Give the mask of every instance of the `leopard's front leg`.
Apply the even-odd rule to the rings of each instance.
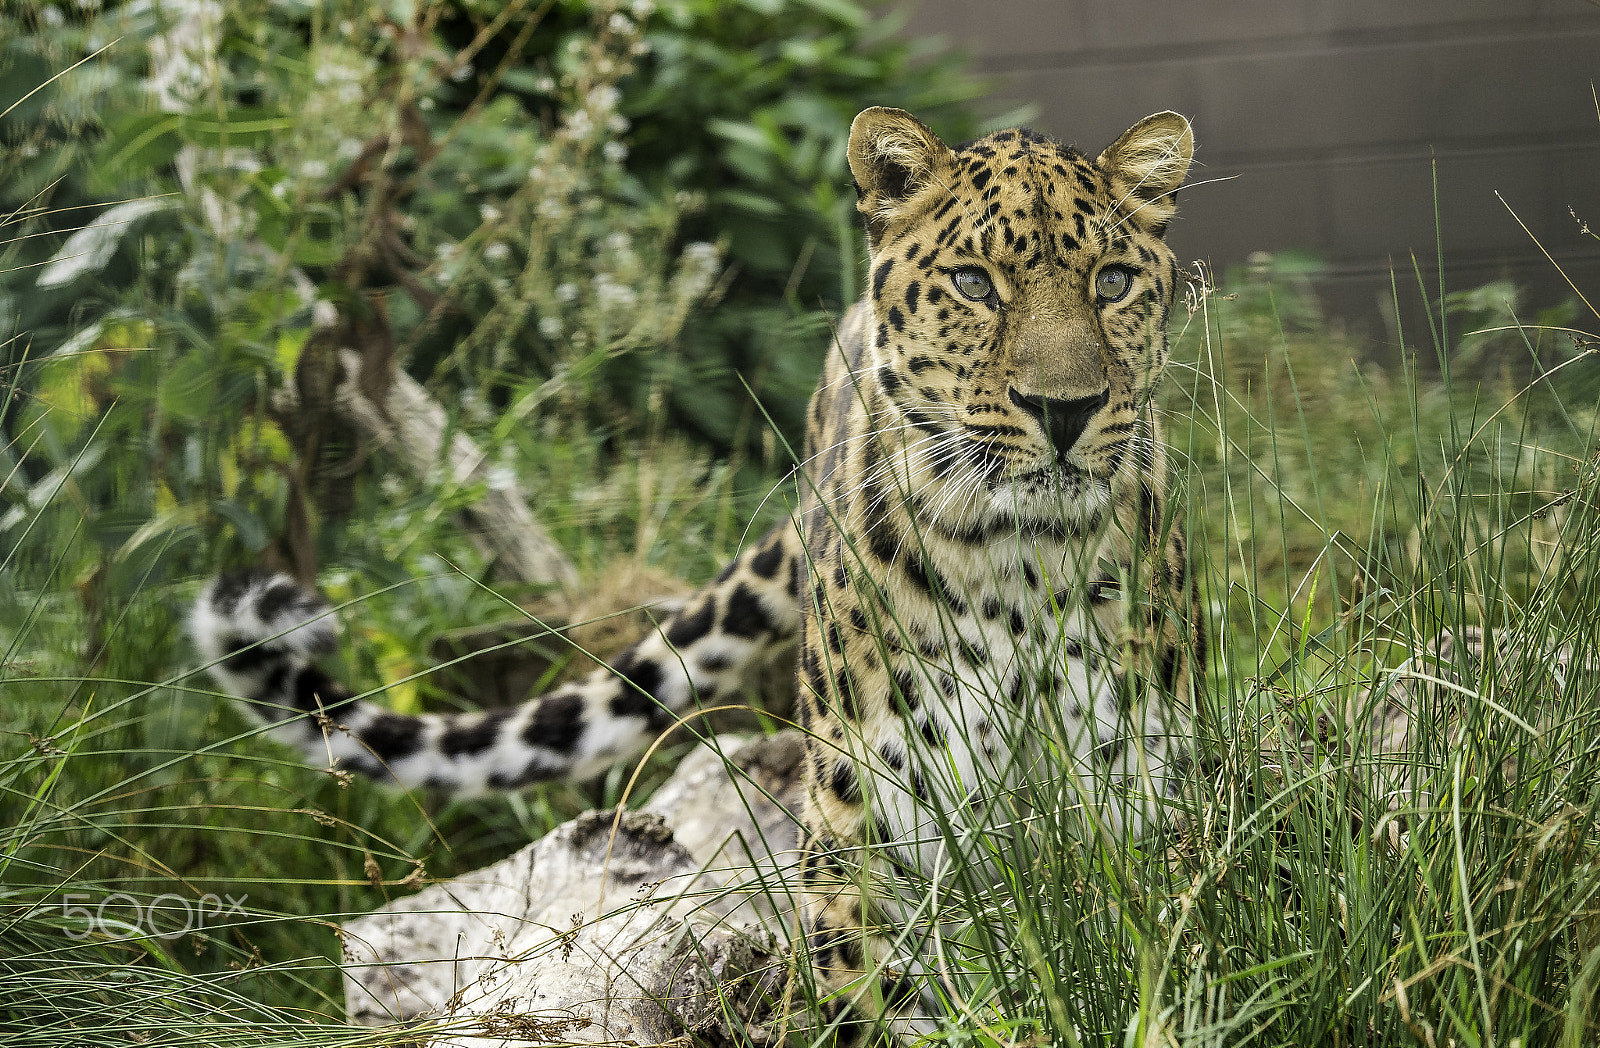
[[[830,833],[808,831],[802,863],[802,915],[805,931],[805,953],[810,963],[809,976],[823,1022],[837,1028],[836,1043],[841,1046],[900,1042],[907,1035],[932,1032],[934,1020],[922,1009],[920,986],[907,964],[894,964],[894,956],[915,955],[917,945],[900,942],[912,929],[886,921],[871,883],[889,875],[884,863],[871,859],[871,846],[842,843]]]

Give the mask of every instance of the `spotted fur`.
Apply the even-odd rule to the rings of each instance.
[[[1137,835],[1178,778],[1202,633],[1152,395],[1167,357],[1166,325],[1179,275],[1162,238],[1193,149],[1187,121],[1168,112],[1145,119],[1096,157],[1024,130],[1004,131],[952,150],[907,113],[879,107],[856,117],[847,151],[869,237],[868,296],[843,316],[810,413],[798,513],[746,550],[716,579],[608,668],[505,713],[405,718],[357,700],[314,667],[303,620],[324,610],[284,580],[250,574],[216,582],[198,602],[195,633],[220,678],[310,752],[405,783],[472,790],[591,775],[636,752],[687,706],[724,700],[767,659],[789,656],[797,639],[800,718],[807,731],[805,913],[813,969],[839,1007],[890,1014],[903,1032],[926,1029],[920,961],[883,932],[910,920],[898,902],[862,889],[862,846],[872,844],[876,862],[930,872],[944,855],[931,813],[961,805],[996,820],[994,800],[1036,771],[1047,750],[1068,755],[1065,774],[1100,822]]]

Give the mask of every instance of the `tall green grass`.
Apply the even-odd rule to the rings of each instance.
[[[1596,666],[1586,656],[1600,641],[1596,363],[1590,348],[1556,332],[1513,325],[1488,344],[1451,333],[1452,315],[1406,337],[1430,349],[1378,366],[1320,321],[1294,283],[1263,274],[1214,291],[1197,282],[1167,384],[1168,439],[1180,456],[1187,514],[1210,620],[1212,663],[1195,721],[1198,767],[1160,832],[1132,841],[1086,818],[1067,774],[1036,774],[1005,799],[1018,816],[981,836],[956,810],[932,825],[953,860],[932,882],[902,875],[875,888],[907,899],[906,947],[936,931],[924,950],[949,1014],[936,1037],[954,1044],[1588,1044],[1598,1037],[1600,869],[1591,784],[1600,781]],[[493,859],[585,807],[620,799],[623,771],[591,793],[558,788],[508,800],[440,807],[300,766],[195,681],[175,674],[189,659],[178,633],[186,588],[153,587],[112,603],[90,600],[53,567],[80,534],[23,530],[0,606],[0,1044],[333,1043],[375,1037],[342,1029],[334,922]],[[668,449],[614,477],[576,443],[535,468],[570,481],[545,514],[554,523],[598,513],[615,527],[572,527],[572,544],[595,567],[614,545],[664,543],[644,522],[678,512],[658,492],[704,472],[696,459]],[[685,518],[698,541],[680,565],[704,575],[714,548],[735,542],[750,511],[724,488]],[[418,637],[481,613],[474,582],[444,574],[407,632]],[[1441,631],[1487,630],[1485,659],[1436,664],[1419,655]],[[1415,707],[1408,748],[1380,750],[1368,721],[1389,700]],[[241,910],[196,916],[206,898],[244,897]],[[383,620],[383,596],[348,613]],[[792,1024],[796,1044],[821,1025],[816,1016]]]
[[[1011,746],[1044,745],[1044,763],[1003,799],[1013,816],[983,834],[961,806],[934,816],[929,835],[949,857],[938,873],[911,874],[879,861],[870,894],[908,899],[919,920],[896,928],[936,970],[950,1017],[937,1037],[956,1044],[1299,1045],[1589,1044],[1600,1037],[1595,995],[1600,974],[1600,843],[1593,797],[1600,766],[1600,496],[1594,352],[1580,335],[1512,324],[1499,340],[1468,370],[1444,309],[1424,337],[1434,352],[1375,366],[1319,323],[1285,323],[1309,307],[1294,283],[1244,278],[1218,293],[1200,273],[1193,284],[1168,398],[1168,441],[1185,457],[1189,528],[1200,558],[1214,654],[1193,724],[1198,767],[1160,832],[1130,841],[1081,800],[1062,725],[1035,719]],[[1464,641],[1483,631],[1480,655]]]

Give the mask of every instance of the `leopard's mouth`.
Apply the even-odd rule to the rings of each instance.
[[[989,484],[991,490],[1005,485],[1014,488],[1033,487],[1044,485],[1055,487],[1080,481],[1086,477],[1081,470],[1062,460],[1053,463],[1022,472],[1009,472],[1001,469],[992,475]]]

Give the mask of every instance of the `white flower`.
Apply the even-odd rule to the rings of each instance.
[[[459,402],[464,416],[470,421],[476,423],[485,423],[490,419],[491,413],[476,389],[467,388],[461,391],[459,395]]]
[[[621,96],[620,90],[613,85],[603,84],[593,89],[588,96],[587,105],[598,112],[609,112],[615,108]]]
[[[501,213],[499,209],[493,205],[488,203],[484,203],[480,205],[480,217],[482,222],[487,223],[492,223],[497,221],[501,218]]]
[[[594,122],[587,110],[579,109],[568,115],[567,122],[568,129],[576,138],[587,138],[594,129]]]
[[[680,259],[676,280],[681,293],[690,299],[696,299],[704,295],[711,287],[720,269],[720,253],[714,245],[704,242],[694,242],[685,246]]]
[[[631,288],[618,283],[608,274],[601,274],[595,277],[594,283],[596,299],[603,310],[617,309],[624,310],[632,308],[637,303],[637,293]]]
[[[701,269],[713,268],[718,265],[720,258],[720,253],[715,245],[707,242],[691,242],[683,249],[683,256],[685,263]]]
[[[619,114],[614,114],[607,120],[607,128],[612,132],[619,135],[626,132],[630,126],[628,119]]]
[[[300,176],[314,180],[326,177],[328,170],[328,166],[325,161],[318,159],[311,159],[302,163],[299,169]]]
[[[629,33],[634,29],[633,24],[626,15],[620,12],[614,12],[608,21],[608,27],[612,32],[620,35]]]
[[[547,94],[554,92],[556,85],[554,79],[548,76],[543,76],[538,79],[534,85],[536,91]]]
[[[622,231],[615,231],[606,236],[605,245],[611,250],[617,252],[624,252],[631,248],[631,239],[627,233]]]
[[[485,258],[491,261],[502,261],[509,257],[510,253],[510,249],[508,245],[501,241],[497,241],[488,245],[484,252]]]
[[[617,141],[608,141],[602,147],[602,153],[606,160],[615,164],[620,164],[625,160],[628,154],[628,148],[624,143]]]
[[[634,0],[631,9],[634,18],[639,21],[643,21],[648,18],[655,8],[654,0]]]
[[[486,485],[492,491],[502,491],[510,489],[515,486],[516,478],[515,473],[510,466],[502,464],[496,464],[489,469],[486,474]]]
[[[553,341],[561,336],[563,329],[563,325],[558,317],[548,315],[541,318],[538,325],[539,332],[546,338]]]
[[[575,300],[578,296],[579,290],[576,284],[571,282],[566,282],[555,288],[555,295],[558,300],[564,303],[569,303]]]
[[[474,68],[471,62],[462,65],[451,71],[450,76],[451,80],[458,83],[463,82],[471,77],[474,72]]]
[[[61,26],[64,22],[64,17],[60,11],[52,5],[47,5],[40,12],[40,16],[41,20],[45,25],[53,28]]]

